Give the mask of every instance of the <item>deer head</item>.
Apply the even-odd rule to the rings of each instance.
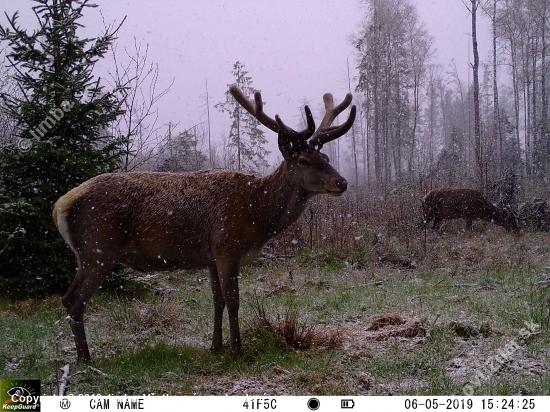
[[[352,127],[356,114],[356,106],[352,105],[348,119],[343,124],[336,126],[330,126],[338,115],[349,106],[352,100],[352,96],[349,92],[339,105],[335,106],[332,94],[328,93],[323,96],[326,112],[317,131],[311,111],[307,105],[304,108],[306,116],[307,128],[298,132],[284,124],[277,114],[274,119],[266,115],[263,109],[263,103],[260,91],[254,93],[254,102],[250,101],[236,85],[231,85],[230,91],[240,105],[258,120],[262,124],[278,134],[278,147],[288,165],[288,171],[296,183],[312,194],[326,193],[333,196],[340,196],[347,189],[347,181],[330,165],[328,156],[320,152],[323,145],[343,135]]]

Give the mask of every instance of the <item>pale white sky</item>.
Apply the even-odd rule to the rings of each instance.
[[[166,86],[174,79],[171,92],[158,103],[160,122],[180,122],[179,131],[205,119],[202,95],[205,91],[205,80],[208,79],[211,105],[223,100],[227,84],[232,83],[231,68],[237,60],[242,62],[267,103],[265,109],[269,115],[279,114],[287,124],[294,126],[298,123],[299,107],[304,99],[309,100],[314,111],[322,102],[322,94],[332,92],[338,101],[348,90],[346,61],[349,57],[353,77],[355,73],[355,60],[354,51],[349,42],[349,36],[357,31],[364,14],[358,0],[241,0],[237,1],[217,0],[188,1],[168,0],[95,0],[98,8],[89,10],[85,17],[86,35],[93,36],[103,29],[101,13],[107,23],[120,22],[126,14],[128,18],[119,33],[119,49],[126,47],[133,49],[134,37],[144,45],[149,43],[149,60],[160,64],[159,88]],[[430,33],[435,38],[436,60],[447,67],[454,58],[464,80],[467,80],[469,35],[471,24],[468,12],[460,0],[413,0],[418,9],[420,20],[425,22]],[[10,15],[16,10],[20,10],[22,23],[35,21],[29,10],[34,3],[29,0],[0,0],[0,9]],[[212,134],[215,139],[228,131],[229,121],[226,114],[220,113],[211,106]],[[488,26],[486,19],[479,17],[481,59],[489,57]],[[266,130],[267,139],[276,141],[276,135]],[[110,61],[102,64],[99,74],[108,66]],[[6,21],[3,12],[0,16],[3,25]],[[269,150],[277,150],[274,144]]]

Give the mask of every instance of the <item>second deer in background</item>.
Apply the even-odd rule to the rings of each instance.
[[[466,220],[468,230],[472,229],[473,220],[480,219],[502,226],[509,232],[518,233],[518,227],[516,219],[511,211],[498,208],[488,201],[479,191],[471,189],[434,189],[424,196],[422,200],[422,204],[424,217],[424,225],[427,225],[433,218],[433,230],[438,230],[443,219],[453,219],[462,218]]]

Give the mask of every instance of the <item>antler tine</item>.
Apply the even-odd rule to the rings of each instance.
[[[231,85],[229,89],[230,92],[240,105],[258,120],[262,124],[274,132],[279,133],[280,129],[278,122],[265,114],[263,110],[263,102],[261,96],[261,94],[258,90],[254,95],[255,103],[251,102],[236,85]]]
[[[356,115],[356,107],[354,104],[351,108],[349,117],[345,122],[338,126],[331,127],[327,129],[323,130],[318,130],[315,135],[310,141],[310,142],[323,145],[345,134],[352,126],[354,122]]]
[[[354,122],[356,114],[356,107],[354,104],[351,108],[349,117],[343,124],[336,126],[330,126],[337,116],[350,105],[352,98],[351,92],[347,94],[344,99],[339,105],[335,107],[332,94],[326,93],[323,97],[326,111],[325,115],[319,127],[309,142],[314,146],[317,146],[319,149],[325,144],[345,134],[350,129]]]
[[[278,115],[274,116],[282,132],[283,132],[288,136],[292,136],[292,138],[301,141],[306,141],[314,134],[315,130],[315,123],[311,111],[307,105],[305,105],[304,110],[306,115],[307,127],[303,131],[297,132],[293,129],[284,124]]]
[[[351,92],[347,94],[344,99],[339,105],[335,107],[334,104],[333,96],[330,92],[323,95],[323,99],[325,106],[325,115],[319,126],[319,130],[325,129],[329,127],[338,115],[349,106],[352,100]]]

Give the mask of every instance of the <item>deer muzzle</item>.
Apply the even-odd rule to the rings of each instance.
[[[341,178],[334,178],[329,182],[331,183],[327,188],[327,193],[332,196],[340,196],[346,191],[348,183],[347,182],[344,178],[340,177]]]

